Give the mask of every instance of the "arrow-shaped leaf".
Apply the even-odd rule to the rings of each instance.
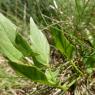
[[[74,46],[69,42],[69,39],[68,41],[66,37],[65,37],[63,32],[57,28],[56,27],[52,27],[51,29],[51,33],[54,39],[54,42],[57,49],[69,59],[72,58],[74,50]]]
[[[33,51],[34,52],[38,54],[38,56],[36,56],[36,60],[40,63],[44,65],[48,65],[49,61],[49,57],[50,49],[48,42],[45,36],[38,28],[34,22],[31,16],[30,21],[30,38],[32,46],[31,47]]]
[[[11,62],[8,63],[12,66],[13,69],[19,72],[25,76],[33,81],[42,83],[46,84],[50,84],[49,83],[44,73],[36,67],[35,66],[31,66],[20,64],[15,63]]]

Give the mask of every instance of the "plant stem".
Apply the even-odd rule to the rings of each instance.
[[[72,59],[70,62],[72,66],[76,69],[76,71],[82,75],[84,74],[78,69],[78,68],[73,61]]]

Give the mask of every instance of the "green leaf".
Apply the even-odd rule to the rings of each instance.
[[[15,48],[13,44],[11,44],[15,42],[16,32],[15,33],[16,29],[16,26],[13,24],[11,24],[13,23],[1,14],[0,15],[0,53],[4,54],[4,56],[8,57],[11,61],[15,62],[19,62],[17,61],[20,60],[23,56],[23,54]]]
[[[93,55],[92,55],[88,57],[83,59],[85,64],[87,68],[87,72],[90,73],[92,73],[93,69],[94,67],[95,69],[95,54]]]
[[[0,19],[1,17],[0,22],[0,26],[3,30],[0,31],[5,33],[6,36],[7,34],[7,36],[10,41],[10,43],[11,41],[13,45],[16,46],[16,47],[19,51],[23,53],[24,56],[33,55],[35,54],[33,53],[31,48],[29,44],[27,43],[26,39],[23,39],[25,38],[21,36],[17,31],[17,26],[14,24],[8,19],[3,15],[0,13]],[[0,36],[1,36],[1,35],[0,34]]]
[[[33,81],[42,83],[46,84],[50,84],[49,83],[44,73],[36,67],[34,66],[30,66],[16,63],[10,62],[9,63],[12,67],[13,69],[19,72],[23,75],[32,80]]]
[[[22,53],[15,48],[9,39],[7,35],[4,31],[5,31],[3,27],[2,27],[0,23],[0,53],[4,54],[4,56],[8,57],[11,61],[16,62],[21,59],[23,55],[22,54]]]
[[[44,65],[48,65],[46,66],[50,65],[48,64],[49,62],[49,58],[50,48],[47,40],[43,33],[40,31],[34,22],[31,16],[30,21],[30,38],[32,46],[31,47],[33,51],[34,52],[38,54],[38,56],[36,56],[36,60],[40,63]]]
[[[73,45],[68,41],[70,40],[67,40],[67,39],[64,35],[62,31],[55,27],[52,27],[51,29],[51,33],[53,37],[56,48],[69,59],[70,59],[74,56],[73,55],[75,49]]]
[[[4,53],[4,56],[8,57],[12,62],[13,60],[13,62],[18,60],[22,58],[24,54],[24,56],[25,56],[34,55],[32,56],[36,55],[33,53],[31,48],[27,42],[16,30],[17,29],[16,25],[15,25],[8,19],[3,15],[0,13],[0,51],[3,55]]]
[[[4,30],[0,32],[4,32],[12,43],[15,43],[16,33],[16,28],[17,28],[15,24],[14,24],[2,14],[0,12],[0,28],[2,28]],[[2,36],[1,34],[0,36]]]
[[[24,56],[32,56],[30,55],[34,56],[38,55],[34,53],[33,52],[30,46],[24,38],[25,37],[23,37],[18,33],[17,33],[15,41],[16,48],[23,53]]]
[[[57,76],[57,72],[52,72],[51,70],[47,69],[45,73],[46,76],[48,80],[51,84],[56,85],[58,83]]]

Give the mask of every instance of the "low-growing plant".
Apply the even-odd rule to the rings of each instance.
[[[31,16],[30,21],[30,28],[29,43],[17,30],[17,26],[14,24],[2,14],[0,13],[0,46],[0,53],[2,53],[9,61],[10,66],[16,71],[27,77],[33,81],[36,82],[38,82],[59,88],[63,90],[66,90],[70,87],[67,85],[61,85],[59,84],[59,80],[57,78],[56,72],[53,72],[51,68],[49,62],[50,64],[50,47],[48,42],[45,36],[37,27],[32,18]],[[63,40],[65,40],[67,44],[68,47],[68,44],[71,48],[70,52],[71,51],[73,46],[64,38]],[[65,55],[67,52],[68,58],[71,57],[71,54],[68,54],[67,51],[64,51]]]
[[[23,36],[19,33],[17,26],[14,24],[7,18],[2,14],[0,12],[0,53],[2,53],[8,60],[9,65],[16,71],[20,73],[35,82],[37,82],[58,88],[64,90],[64,92],[66,91],[74,84],[80,79],[84,77],[87,77],[88,74],[92,74],[92,73],[94,69],[95,57],[95,45],[94,47],[95,42],[94,35],[93,36],[91,31],[90,33],[90,27],[89,29],[88,24],[92,25],[90,22],[90,17],[91,13],[86,13],[90,11],[93,12],[93,9],[94,5],[89,8],[87,7],[87,3],[90,7],[89,1],[91,0],[88,0],[88,2],[85,1],[84,3],[79,1],[80,0],[73,0],[74,4],[73,9],[72,7],[70,11],[70,5],[69,8],[69,13],[71,10],[72,14],[70,15],[69,16],[68,12],[64,12],[61,10],[55,8],[53,11],[55,13],[58,11],[61,16],[57,15],[54,17],[59,19],[52,19],[54,20],[54,24],[49,27],[50,35],[53,40],[52,46],[57,50],[58,50],[63,57],[64,63],[63,61],[62,65],[65,65],[69,63],[69,65],[66,69],[68,70],[61,72],[70,73],[70,77],[68,73],[67,76],[68,74],[67,80],[70,80],[66,81],[63,73],[62,82],[59,77],[60,73],[60,71],[54,70],[56,71],[53,70],[51,65],[52,59],[50,55],[50,46],[45,36],[41,31],[36,25],[33,20],[31,16],[30,19],[30,29],[29,36],[28,40]],[[64,19],[63,24],[64,22],[64,25],[60,23],[55,23],[58,20],[63,20]],[[68,2],[67,3],[66,1],[65,6],[67,6]],[[64,68],[60,66],[60,70],[61,69]],[[70,72],[68,69],[69,67],[71,70]],[[53,22],[53,21],[48,22],[50,23]],[[74,74],[71,76],[72,72]],[[65,8],[66,7],[62,8],[65,9]],[[62,14],[66,13],[65,14],[65,15]],[[88,15],[87,16],[87,17],[84,16]],[[63,21],[58,21],[61,22]]]

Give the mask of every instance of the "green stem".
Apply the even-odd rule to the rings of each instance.
[[[78,69],[78,68],[72,60],[70,62],[72,66],[76,69],[76,71],[82,75],[84,74]]]
[[[70,83],[69,84],[65,83],[65,84],[61,86],[58,86],[56,87],[64,91],[65,92],[75,83],[77,83],[75,82],[81,78],[80,75],[78,78],[74,80]]]

